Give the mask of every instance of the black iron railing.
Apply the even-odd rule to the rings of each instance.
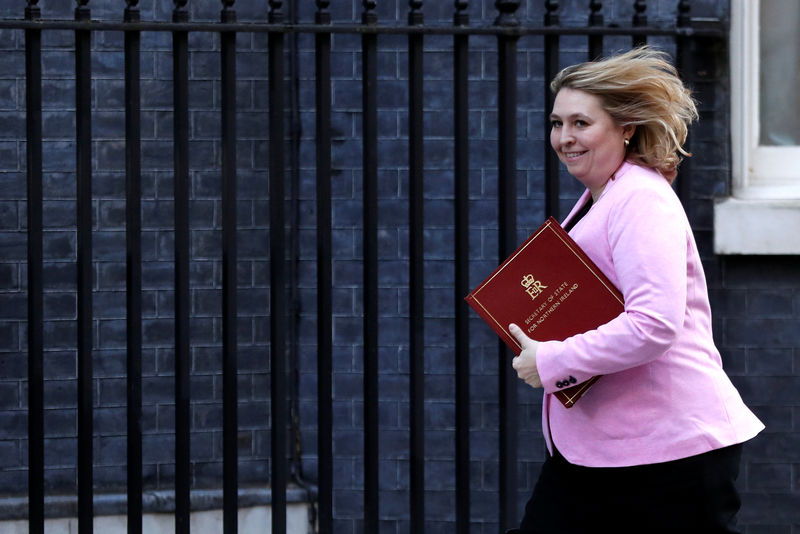
[[[93,516],[92,337],[92,179],[91,48],[92,32],[124,32],[127,315],[127,493],[128,532],[142,532],[142,370],[141,113],[141,32],[166,32],[172,36],[174,141],[175,435],[175,532],[189,533],[190,495],[190,394],[189,61],[189,37],[192,32],[212,32],[220,36],[221,95],[223,395],[223,504],[225,533],[237,532],[237,278],[236,205],[237,201],[236,36],[244,32],[268,35],[270,291],[271,455],[272,533],[286,532],[287,440],[286,359],[287,338],[285,209],[284,172],[285,106],[283,61],[287,34],[314,34],[315,51],[317,276],[318,462],[317,484],[319,533],[333,532],[332,306],[331,193],[331,37],[336,34],[361,35],[363,218],[363,346],[364,532],[379,532],[378,295],[378,53],[381,35],[399,34],[408,36],[409,310],[410,390],[409,448],[411,532],[425,532],[424,417],[425,309],[423,187],[424,183],[423,72],[426,36],[452,35],[455,203],[454,302],[456,450],[456,532],[468,533],[470,518],[470,356],[467,306],[461,298],[469,291],[469,189],[468,58],[470,36],[497,36],[498,70],[498,259],[516,248],[517,42],[522,36],[543,36],[544,85],[559,69],[559,40],[566,35],[586,36],[589,59],[602,55],[605,36],[630,36],[634,45],[654,36],[675,38],[678,65],[690,82],[693,38],[723,36],[720,23],[693,24],[688,1],[677,2],[678,17],[670,27],[648,27],[646,1],[636,0],[631,26],[605,26],[601,2],[589,1],[588,26],[561,26],[558,1],[545,1],[542,25],[522,25],[517,15],[519,0],[498,0],[494,25],[470,26],[467,1],[455,0],[452,25],[425,26],[422,0],[410,0],[407,25],[387,26],[378,21],[375,0],[364,0],[361,24],[332,24],[328,1],[316,0],[315,22],[301,24],[284,21],[283,2],[269,0],[267,23],[237,22],[234,0],[222,0],[219,23],[190,21],[186,0],[175,2],[172,21],[142,21],[136,0],[128,0],[120,22],[92,21],[89,0],[78,1],[74,20],[43,20],[36,1],[29,0],[22,20],[1,20],[0,27],[25,31],[27,127],[29,524],[31,533],[43,533],[45,512],[43,403],[42,144],[42,34],[54,30],[73,30],[75,43],[77,216],[78,492],[79,532],[91,533]],[[500,426],[500,529],[517,522],[517,381],[505,358],[499,358]],[[559,164],[552,152],[545,149],[545,214],[559,216]],[[544,86],[544,110],[552,107],[552,96]],[[680,197],[688,198],[687,179],[679,182]],[[549,138],[546,112],[541,128],[545,140]],[[690,175],[685,162],[681,175]]]

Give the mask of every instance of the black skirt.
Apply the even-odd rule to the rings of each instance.
[[[700,534],[737,533],[734,527],[741,501],[734,483],[738,475],[742,446],[735,445],[695,456],[668,462],[640,466],[609,468],[591,468],[569,464],[558,451],[546,460],[532,496],[527,505],[519,532],[527,534],[577,534],[603,532],[626,533],[696,533]]]

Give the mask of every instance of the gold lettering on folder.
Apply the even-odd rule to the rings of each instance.
[[[541,284],[543,282],[535,280],[532,274],[526,274],[522,279],[521,284],[525,289],[526,293],[530,295],[532,300],[535,300],[542,292],[542,291],[548,287]]]

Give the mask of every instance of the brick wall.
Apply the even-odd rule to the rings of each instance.
[[[742,523],[749,524],[747,533],[796,533],[800,523],[798,486],[797,419],[800,384],[798,377],[798,353],[800,326],[800,262],[797,257],[745,257],[724,257],[719,266],[721,286],[713,301],[718,312],[717,331],[727,370],[742,395],[767,427],[763,434],[746,445],[740,483],[744,504],[741,516]]]
[[[76,339],[75,125],[73,36],[67,31],[44,32],[43,69],[44,190],[45,436],[46,488],[49,493],[74,493],[77,484]],[[100,32],[93,35],[93,130],[94,368],[95,484],[98,491],[123,491],[125,487],[125,237],[124,98],[122,33]],[[143,37],[142,68],[143,366],[143,447],[145,488],[171,488],[174,472],[172,113],[171,46],[168,34],[146,33]],[[221,455],[221,207],[218,39],[208,34],[193,35],[191,62],[191,306],[192,484],[199,488],[219,486],[222,472]],[[243,64],[238,81],[238,133],[239,347],[240,479],[242,484],[267,484],[269,470],[268,307],[268,266],[266,116],[266,40],[246,34],[237,42]],[[4,124],[0,146],[5,151],[0,170],[0,300],[0,364],[2,371],[0,403],[4,432],[0,447],[5,453],[0,478],[0,494],[15,494],[27,486],[26,375],[26,239],[24,42],[22,31],[3,30],[1,111]],[[173,3],[164,1],[141,6],[143,20],[168,20]],[[44,18],[72,18],[72,6],[63,2],[41,3]],[[92,16],[102,20],[120,20],[123,7],[99,2]],[[2,6],[0,16],[19,18],[23,7]],[[219,4],[211,11],[194,10],[198,19],[218,18]],[[257,2],[241,2],[244,14],[254,15]]]
[[[769,429],[746,447],[740,483],[744,497],[741,519],[748,533],[790,533],[798,520],[794,376],[800,317],[798,261],[791,257],[714,257],[711,246],[713,198],[729,192],[729,103],[726,50],[720,45],[701,45],[695,58],[701,121],[694,133],[690,215],[705,262],[715,316],[715,335],[735,384]],[[382,533],[407,532],[408,504],[407,58],[405,37],[379,38],[380,488]],[[361,85],[359,36],[335,35],[333,53],[334,468],[336,533],[360,533],[362,516]],[[46,473],[48,494],[74,493],[76,484],[74,84],[70,32],[49,32],[45,40],[45,338]],[[449,38],[425,37],[426,532],[453,531],[454,483],[452,65]],[[94,35],[95,479],[97,492],[125,490],[125,294],[122,38],[118,32]],[[239,378],[240,484],[269,484],[269,283],[267,177],[268,162],[265,35],[239,35]],[[221,264],[220,265],[219,76],[217,37],[200,33],[191,37],[192,487],[218,487],[221,482]],[[144,482],[149,490],[172,486],[174,439],[173,439],[171,45],[168,35],[145,33],[142,52],[144,200]],[[24,57],[21,31],[0,30],[0,494],[16,495],[27,486]],[[291,168],[290,243],[295,253],[290,308],[298,320],[292,327],[292,354],[298,364],[290,377],[296,389],[303,474],[313,482],[317,465],[313,37],[299,36],[293,61],[298,84],[288,86],[295,104],[298,151]],[[497,263],[496,42],[494,38],[472,37],[470,55],[471,280],[477,284]],[[474,533],[498,532],[498,370],[495,336],[476,318],[471,327],[472,515]],[[518,174],[519,241],[543,219],[541,38],[527,37],[519,41]],[[519,467],[520,510],[534,485],[543,458],[539,393],[519,385]],[[585,24],[586,1],[560,1],[562,21],[569,25]],[[452,19],[452,2],[425,2],[426,23],[449,23]],[[378,1],[378,14],[382,21],[404,23],[407,2]],[[649,2],[648,15],[656,26],[675,19],[677,2]],[[627,22],[633,14],[632,2],[603,2],[606,22]],[[565,38],[562,42],[562,65],[582,60],[585,54],[585,39]],[[360,20],[361,2],[333,2],[331,8],[335,22]],[[141,4],[144,20],[169,20],[173,2],[161,0]],[[471,23],[490,25],[496,13],[492,1],[470,2]],[[267,3],[237,0],[239,20],[265,20]],[[727,1],[692,2],[693,15],[727,17]],[[193,20],[217,20],[220,4],[190,1]],[[580,193],[577,183],[565,174],[562,181],[562,216]],[[521,21],[539,24],[544,2],[522,1]],[[64,3],[40,2],[46,17],[72,18]],[[122,18],[107,2],[93,7],[93,17],[106,20]],[[314,2],[301,2],[296,15],[305,22],[313,18]],[[0,17],[19,18],[22,8],[0,6]],[[607,51],[630,45],[623,37],[606,40]],[[653,39],[667,50],[674,50],[668,39]]]

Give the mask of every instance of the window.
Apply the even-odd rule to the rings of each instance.
[[[731,106],[733,182],[732,197],[717,203],[715,207],[715,251],[724,254],[800,254],[800,201],[800,2],[780,0],[731,0]]]
[[[759,87],[759,146],[797,147],[800,143],[800,71],[800,32],[797,27],[800,22],[800,3],[771,0],[762,0],[760,4],[760,14],[761,28],[770,29],[759,33],[759,50],[758,59],[760,68]]]

